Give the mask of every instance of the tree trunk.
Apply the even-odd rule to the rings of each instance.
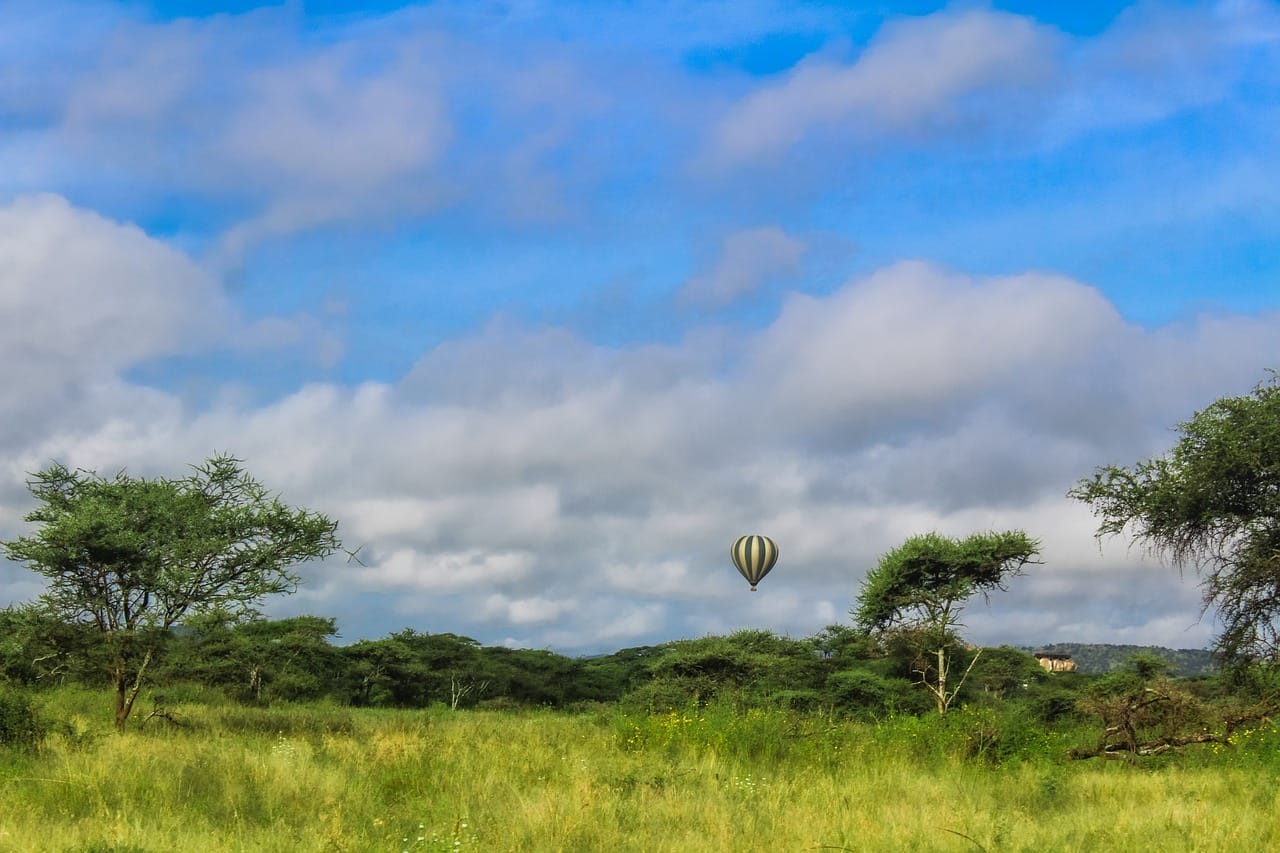
[[[114,718],[116,731],[120,732],[124,731],[129,711],[127,700],[127,694],[128,686],[124,660],[117,657],[113,671],[113,680],[115,688]]]
[[[937,688],[935,695],[938,713],[943,716],[948,709],[949,701],[947,695],[947,660],[944,648],[940,648],[936,651],[937,659]]]
[[[250,668],[248,686],[249,690],[253,693],[255,701],[260,702],[263,684],[262,675],[262,667],[258,664],[253,664]]]
[[[152,658],[153,649],[148,648],[138,669],[132,687],[128,683],[128,675],[126,662],[123,656],[117,657],[113,673],[113,678],[116,691],[115,700],[115,727],[118,732],[123,732],[141,687],[146,670]]]

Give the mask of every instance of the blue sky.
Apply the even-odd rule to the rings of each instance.
[[[1098,549],[1089,515],[1062,494],[1097,464],[1133,462],[1169,447],[1170,426],[1221,394],[1245,392],[1274,365],[1280,322],[1280,169],[1280,6],[1259,0],[1188,3],[381,2],[125,2],[18,0],[0,9],[1,354],[16,371],[0,408],[0,537],[22,530],[23,475],[54,459],[95,469],[170,473],[217,450],[231,450],[285,497],[333,513],[369,564],[311,566],[305,590],[272,611],[334,614],[350,639],[412,626],[520,645],[590,652],[748,626],[802,635],[841,619],[874,558],[912,533],[1021,526],[1045,541],[1046,564],[969,622],[980,642],[1101,641],[1201,645],[1212,635],[1193,581],[1115,542]],[[774,533],[784,557],[760,593],[743,601],[723,552],[740,532]],[[39,593],[21,566],[0,565],[9,601]]]

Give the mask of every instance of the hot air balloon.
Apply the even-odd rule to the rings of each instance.
[[[778,547],[770,538],[760,535],[746,535],[736,540],[731,549],[731,557],[737,569],[750,584],[750,590],[754,592],[758,583],[775,566],[779,553]]]

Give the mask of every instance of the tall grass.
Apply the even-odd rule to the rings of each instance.
[[[334,850],[637,851],[758,850],[1280,850],[1275,774],[1280,737],[1271,727],[1252,731],[1234,746],[1151,767],[1059,760],[1058,745],[1023,732],[1004,758],[988,753],[1003,734],[979,710],[938,719],[901,717],[873,723],[847,723],[812,715],[717,706],[672,714],[485,712],[357,710],[327,706],[246,709],[227,705],[182,704],[171,708],[184,727],[157,718],[120,736],[109,732],[102,696],[67,690],[47,698],[46,713],[66,721],[40,751],[0,751],[0,851]]]

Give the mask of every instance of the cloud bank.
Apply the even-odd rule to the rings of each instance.
[[[406,3],[390,11],[325,15],[302,3],[186,18],[133,2],[24,0],[0,5],[0,353],[9,374],[0,396],[0,538],[22,530],[25,476],[54,460],[100,470],[174,474],[216,451],[232,451],[284,498],[333,514],[365,563],[309,565],[304,589],[272,610],[336,615],[347,640],[412,627],[584,653],[750,626],[804,635],[844,617],[863,575],[882,553],[916,532],[1018,527],[1043,540],[1045,563],[967,618],[978,642],[1104,641],[1199,645],[1211,635],[1194,583],[1115,542],[1096,544],[1093,519],[1063,493],[1098,464],[1130,464],[1170,446],[1172,426],[1221,395],[1247,392],[1274,365],[1280,181],[1271,163],[1280,131],[1280,13],[1269,2],[1143,3],[1103,12],[1076,3],[1020,15],[968,3],[902,10],[750,0],[702,3]],[[726,557],[734,537],[768,532],[783,558],[757,594],[748,594]],[[0,563],[0,600],[23,600],[40,589],[21,567]]]
[[[27,320],[3,336],[5,361],[41,368],[38,382],[10,386],[6,423],[0,528],[17,533],[26,498],[13,482],[51,459],[104,470],[176,471],[216,450],[231,449],[285,498],[333,514],[365,563],[307,567],[307,595],[274,606],[340,614],[345,602],[362,599],[364,618],[344,635],[374,636],[409,625],[522,644],[586,652],[750,625],[803,635],[844,617],[861,577],[883,551],[915,532],[1020,527],[1044,541],[1044,560],[992,612],[974,607],[970,624],[975,640],[1032,643],[1065,639],[1199,645],[1211,626],[1195,623],[1195,587],[1114,543],[1099,552],[1088,515],[1062,495],[1097,464],[1134,461],[1170,444],[1169,426],[1222,393],[1246,391],[1260,375],[1257,357],[1280,333],[1280,315],[1218,316],[1152,330],[1128,324],[1093,286],[1055,275],[970,276],[922,262],[903,262],[848,281],[827,296],[792,294],[772,321],[758,330],[704,328],[675,344],[625,348],[597,345],[563,329],[502,324],[432,349],[397,383],[311,384],[261,406],[227,399],[201,409],[129,380],[129,368],[158,354],[226,341],[230,312],[218,290],[181,254],[138,231],[47,197],[23,198],[0,213],[26,230],[0,247],[3,291]],[[728,543],[747,531],[767,532],[780,542],[783,558],[757,594],[747,593],[727,560]],[[1113,609],[1108,602],[1136,584],[1146,592]],[[9,565],[6,582],[22,579],[22,569]]]

